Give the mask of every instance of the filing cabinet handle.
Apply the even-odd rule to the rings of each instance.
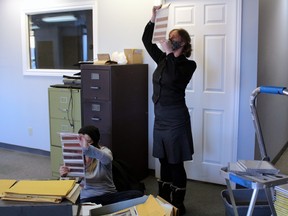
[[[99,90],[101,88],[97,86],[91,86],[90,88],[94,90]]]
[[[102,119],[97,117],[95,117],[90,118],[94,121],[100,121]]]

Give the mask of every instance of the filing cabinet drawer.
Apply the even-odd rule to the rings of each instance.
[[[102,132],[101,128],[100,130],[100,142],[99,140],[100,145],[108,147],[112,152],[114,155],[113,150],[112,141],[112,137],[111,133],[106,133]]]
[[[52,177],[54,179],[56,179],[60,177],[59,168],[62,164],[63,166],[62,149],[63,148],[59,147],[51,146],[51,150],[50,148],[51,154],[51,161]]]
[[[94,125],[100,129],[104,132],[106,132],[110,133],[111,131],[111,120],[112,122],[111,115],[111,102],[99,101],[95,102],[90,102],[84,103],[84,105],[82,108],[85,115],[83,115],[85,125]]]
[[[52,118],[50,120],[50,125],[51,123],[52,127],[50,127],[50,139],[51,145],[61,147],[61,143],[59,133],[62,132],[73,132],[77,133],[81,126],[81,122],[79,121],[74,121],[74,129],[70,124],[69,122],[70,121],[58,119]]]
[[[83,83],[87,83],[86,84],[83,89],[82,98],[90,100],[109,100],[110,98],[110,74],[109,70],[103,70],[105,69],[101,70],[93,70],[95,71],[90,70],[86,70],[82,71],[87,75],[82,78],[81,78]]]
[[[81,114],[80,116],[81,111],[80,94],[80,90],[73,89],[71,89],[50,88],[48,92],[49,92],[49,107],[50,117],[59,118],[68,120],[72,118],[73,115],[74,120],[82,121],[81,120]]]

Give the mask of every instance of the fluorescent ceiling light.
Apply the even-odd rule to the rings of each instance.
[[[31,30],[39,29],[40,27],[36,25],[32,25],[31,28]]]
[[[75,16],[71,15],[62,15],[62,16],[46,17],[42,18],[42,21],[47,22],[64,22],[75,21],[78,19]]]

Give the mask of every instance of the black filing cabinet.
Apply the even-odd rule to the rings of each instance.
[[[81,65],[81,101],[82,125],[94,125],[98,127],[101,133],[100,144],[108,147],[112,150],[114,159],[122,160],[131,165],[134,172],[140,180],[144,178],[148,175],[148,65],[144,64],[129,64],[125,65]]]

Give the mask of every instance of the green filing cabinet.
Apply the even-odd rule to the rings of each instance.
[[[81,126],[81,107],[80,96],[81,94],[80,89],[72,88],[52,88],[52,87],[48,89],[49,101],[49,110],[50,132],[50,148],[51,170],[52,178],[59,178],[59,167],[63,164],[61,143],[59,133],[62,132],[73,132],[77,133]]]

